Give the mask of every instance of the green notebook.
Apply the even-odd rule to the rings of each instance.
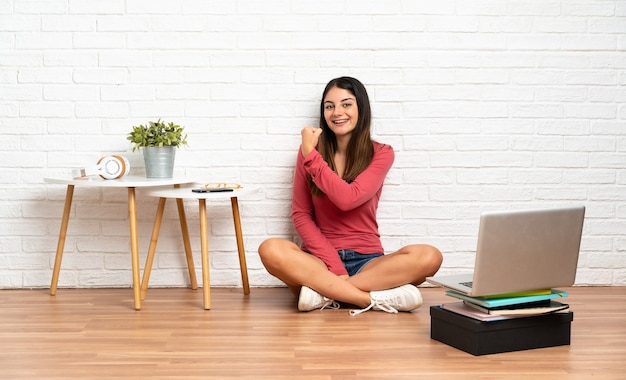
[[[501,298],[473,297],[451,290],[447,290],[445,294],[449,296],[489,308],[527,303],[553,299],[567,297],[569,293],[553,288],[549,294],[543,294],[523,296],[517,296]]]

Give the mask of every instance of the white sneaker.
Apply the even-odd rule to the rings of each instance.
[[[420,293],[417,287],[409,284],[386,290],[370,292],[371,303],[367,308],[359,310],[350,310],[350,315],[355,316],[371,309],[374,310],[384,311],[390,313],[397,313],[400,311],[411,311],[420,307],[423,301]]]
[[[332,309],[339,309],[340,305],[335,301],[323,296],[310,288],[302,285],[300,292],[298,306],[298,310],[304,312],[319,309],[329,308]]]

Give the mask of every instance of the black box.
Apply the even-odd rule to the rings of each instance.
[[[474,355],[482,355],[530,349],[566,345],[570,345],[571,325],[573,318],[573,312],[561,313],[555,313],[536,316],[497,321],[484,322],[443,309],[439,306],[430,306],[431,322],[431,338]]]

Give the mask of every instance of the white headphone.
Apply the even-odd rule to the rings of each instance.
[[[127,158],[123,156],[117,155],[111,155],[109,156],[105,156],[100,158],[97,163],[97,173],[104,179],[118,179],[129,173],[130,169],[130,164]]]

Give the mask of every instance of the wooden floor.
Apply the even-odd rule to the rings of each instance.
[[[503,379],[625,379],[626,372],[626,287],[600,288],[568,288],[570,295],[567,301],[574,312],[570,346],[564,346],[482,356],[474,356],[430,339],[429,306],[451,301],[440,288],[421,288],[425,305],[416,312],[396,315],[372,311],[350,318],[346,309],[317,311],[302,313],[296,311],[294,299],[286,288],[254,288],[249,296],[243,296],[241,289],[212,289],[212,310],[202,310],[202,292],[188,289],[150,289],[141,311],[133,310],[132,291],[128,289],[60,289],[55,297],[46,290],[0,290],[0,379],[221,379],[238,378],[261,379]]]

